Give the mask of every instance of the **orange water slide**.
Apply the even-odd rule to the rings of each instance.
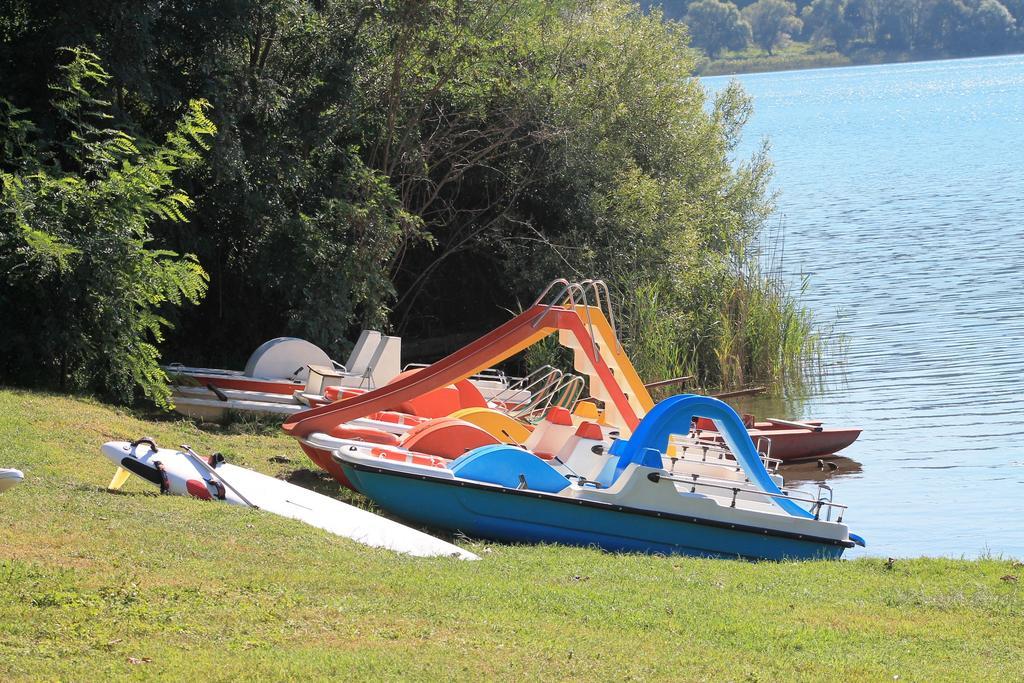
[[[298,439],[316,432],[327,432],[333,427],[380,411],[396,409],[403,402],[469,377],[510,357],[558,330],[569,333],[575,342],[571,347],[576,354],[584,354],[593,371],[590,381],[599,383],[625,424],[618,425],[628,434],[639,423],[639,417],[591,336],[588,327],[576,309],[538,303],[474,342],[429,366],[375,390],[337,402],[295,414],[282,426],[285,431]]]
[[[586,305],[576,305],[576,309],[582,321],[586,323],[594,340],[598,343],[599,349],[617,382],[624,390],[636,414],[641,417],[654,407],[654,402],[648,390],[619,342],[613,326],[600,306]],[[572,340],[563,340],[562,344],[570,348],[576,346]]]

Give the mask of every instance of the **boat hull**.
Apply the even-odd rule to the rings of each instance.
[[[222,389],[241,391],[261,392],[291,396],[296,391],[303,391],[305,387],[305,381],[274,380],[272,379],[247,377],[243,375],[225,372],[204,374],[200,372],[190,372],[186,370],[174,370],[167,372],[175,382],[189,386],[201,386],[212,385]]]
[[[753,429],[747,430],[755,445],[761,437],[771,440],[770,456],[783,462],[797,462],[832,455],[852,444],[859,436],[862,430],[854,428],[845,429],[841,428],[825,429],[819,432],[795,429]],[[716,433],[706,431],[701,434],[702,439],[720,444],[724,443],[724,439]]]
[[[339,464],[332,458],[330,450],[300,440],[299,444],[302,450],[312,462],[325,471],[341,485],[354,491],[358,492],[357,488],[349,479],[347,475]]]
[[[290,404],[279,402],[237,400],[222,401],[215,398],[205,399],[176,394],[172,396],[175,411],[192,419],[207,422],[224,422],[231,413],[255,415],[283,420],[289,416],[309,407],[296,402]]]
[[[712,520],[632,508],[457,480],[437,479],[360,464],[340,462],[345,477],[384,509],[409,521],[489,539],[511,542],[542,542],[581,546],[595,546],[610,551],[689,555],[709,557],[779,560],[788,559],[837,559],[850,544],[830,539],[821,539]]]

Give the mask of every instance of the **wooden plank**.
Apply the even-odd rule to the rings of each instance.
[[[683,376],[675,378],[669,379],[643,384],[647,390],[668,386],[681,385],[694,379],[694,376]]]
[[[795,421],[773,418],[765,418],[766,421],[774,425],[790,427],[809,430],[813,432],[821,432],[823,428],[819,425],[815,425],[807,424]]]
[[[765,393],[768,387],[760,386],[739,390],[714,394],[710,395],[713,397],[719,399],[753,395]]]

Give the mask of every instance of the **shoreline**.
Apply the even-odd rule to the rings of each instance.
[[[705,78],[727,76],[851,67],[970,60],[1020,56],[1024,53],[1006,53],[986,55],[962,56],[940,55],[926,56],[901,53],[873,53],[862,55],[844,55],[837,52],[813,52],[809,53],[781,53],[770,57],[702,59],[698,61],[693,74],[698,78]]]

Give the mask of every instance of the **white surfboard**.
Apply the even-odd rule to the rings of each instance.
[[[21,482],[25,478],[22,472],[16,469],[6,469],[0,468],[0,493],[6,491]]]
[[[253,507],[296,520],[372,547],[378,547],[415,556],[446,556],[469,560],[480,559],[476,555],[457,546],[375,514],[281,480],[250,470],[198,455],[184,447],[180,451],[158,448],[152,440],[133,442],[110,442],[103,445],[101,452],[119,468],[109,487],[117,490],[132,473],[161,487],[162,492],[211,500],[220,500],[235,505]]]

